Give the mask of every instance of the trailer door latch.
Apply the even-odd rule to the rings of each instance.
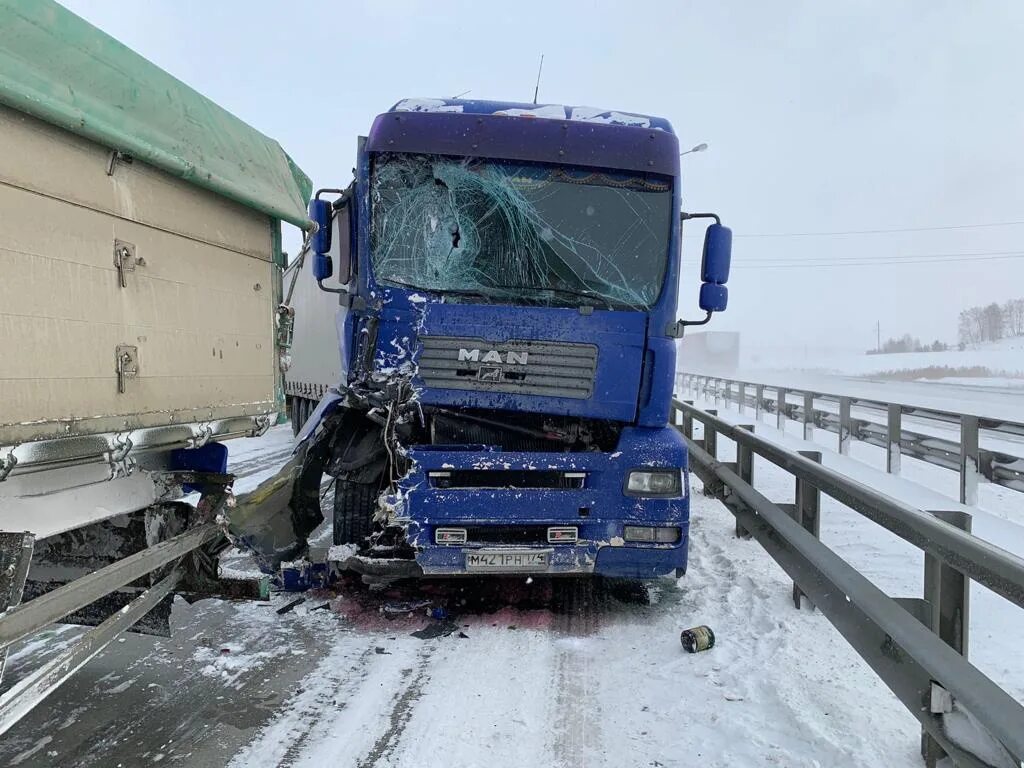
[[[118,392],[123,394],[126,390],[125,383],[128,378],[137,378],[139,370],[138,347],[129,345],[118,345],[116,348],[116,365]]]
[[[115,238],[113,252],[113,263],[118,273],[119,283],[122,288],[127,288],[127,273],[134,272],[137,266],[145,266],[145,260],[138,256],[137,258],[135,245]]]

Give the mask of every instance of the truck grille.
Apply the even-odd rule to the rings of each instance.
[[[427,387],[513,393],[577,399],[586,399],[592,396],[597,360],[597,347],[593,345],[558,342],[513,340],[506,342],[489,342],[482,339],[435,336],[420,336],[421,347],[418,374]]]

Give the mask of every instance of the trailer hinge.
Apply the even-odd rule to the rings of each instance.
[[[119,393],[125,393],[126,389],[125,384],[126,380],[130,378],[136,378],[139,373],[139,368],[138,347],[130,345],[118,345],[115,350],[116,360],[117,385]]]
[[[136,246],[133,244],[115,238],[113,252],[113,263],[118,273],[119,283],[122,288],[127,288],[127,272],[134,272],[137,266],[145,266],[146,262],[143,258],[136,255]]]

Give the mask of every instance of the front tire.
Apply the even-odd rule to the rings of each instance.
[[[337,545],[350,544],[361,545],[372,531],[373,521],[379,489],[379,483],[361,483],[339,478],[336,484],[333,509],[333,543]]]

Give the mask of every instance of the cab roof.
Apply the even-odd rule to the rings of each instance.
[[[487,158],[523,162],[534,162],[679,176],[679,153],[678,140],[667,119],[589,107],[472,100],[409,98],[396,103],[389,111],[377,116],[369,132],[365,148],[370,153],[393,152]]]
[[[388,112],[430,112],[493,115],[576,121],[653,129],[675,134],[669,121],[660,117],[592,107],[549,104],[538,104],[500,101],[424,98],[406,98],[394,105]]]

